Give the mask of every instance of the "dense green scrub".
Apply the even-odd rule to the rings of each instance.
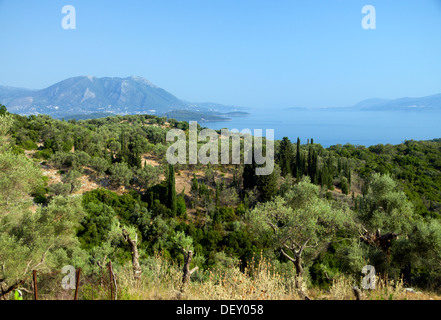
[[[437,288],[441,280],[438,274],[441,249],[441,226],[439,221],[441,205],[441,141],[407,141],[401,145],[370,146],[337,145],[326,149],[312,141],[291,143],[287,138],[276,142],[276,168],[270,176],[255,176],[256,165],[168,165],[164,159],[167,148],[166,133],[171,128],[188,129],[188,123],[148,115],[118,116],[88,120],[56,120],[44,115],[24,117],[3,112],[1,116],[3,141],[0,153],[0,261],[3,266],[0,277],[8,286],[30,272],[32,268],[57,269],[66,264],[81,266],[86,274],[95,275],[107,261],[112,261],[117,268],[131,262],[132,251],[121,230],[126,229],[137,243],[141,267],[148,268],[147,259],[160,251],[166,259],[178,264],[184,264],[183,238],[195,253],[191,266],[199,266],[200,270],[211,268],[227,268],[237,265],[243,270],[254,258],[265,257],[281,272],[289,276],[295,274],[307,284],[328,287],[340,275],[350,276],[359,282],[363,265],[374,265],[378,273],[391,279],[404,278],[407,283],[424,287]],[[103,187],[78,195],[81,175],[90,175]],[[49,185],[39,168],[48,166],[57,169],[62,178],[60,183]],[[191,183],[191,189],[176,195],[176,180],[177,175],[186,176]],[[143,154],[148,154],[159,160],[160,166],[143,165]],[[26,209],[25,200],[38,204],[37,213],[32,214]],[[129,191],[120,195],[107,189],[123,186]],[[381,235],[390,235],[393,239],[385,245],[377,241]],[[202,273],[192,276],[199,281],[203,281]],[[166,178],[161,183],[160,174]]]

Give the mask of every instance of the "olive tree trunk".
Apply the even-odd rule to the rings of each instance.
[[[190,281],[190,278],[193,273],[198,269],[198,266],[190,270],[190,266],[193,255],[193,251],[187,251],[183,250],[184,258],[183,277],[182,279],[181,292],[184,292]]]
[[[134,280],[135,280],[138,285],[141,279],[141,275],[142,271],[139,262],[139,255],[136,242],[137,242],[135,238],[135,240],[131,239],[129,233],[124,229],[122,229],[123,236],[130,246],[132,255],[132,264]]]

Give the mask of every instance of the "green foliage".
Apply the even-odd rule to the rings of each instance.
[[[150,165],[146,165],[136,171],[136,183],[140,188],[144,188],[147,189],[156,184],[159,182],[159,177],[162,172],[161,168],[157,167],[154,167]]]
[[[32,162],[22,155],[17,155],[10,152],[0,153],[0,210],[1,208],[0,216],[12,208],[23,204],[26,199],[25,195],[30,193],[39,187],[42,183],[40,170]]]
[[[193,239],[190,237],[185,235],[185,233],[181,231],[178,231],[174,237],[172,239],[173,243],[180,249],[187,251],[192,251],[194,250],[193,245]]]
[[[12,281],[16,281],[27,275],[33,270],[38,270],[50,268],[60,268],[64,265],[69,263],[73,253],[78,246],[78,241],[75,235],[75,231],[84,214],[81,205],[80,199],[59,197],[55,197],[47,207],[39,208],[36,213],[32,214],[26,213],[17,215],[7,224],[1,224],[3,230],[0,234],[0,256],[3,264],[2,277]]]
[[[187,210],[184,196],[180,195],[177,199],[177,215],[181,217],[186,218]]]
[[[261,253],[275,265],[284,265],[300,251],[296,244],[305,244],[300,256],[303,266],[309,269],[313,283],[327,289],[340,274],[351,275],[358,280],[362,266],[372,263],[380,273],[387,273],[390,279],[399,279],[404,273],[415,285],[440,285],[439,268],[441,244],[440,212],[441,208],[441,140],[425,141],[408,141],[397,146],[385,145],[366,147],[346,144],[323,148],[317,143],[302,145],[299,138],[294,146],[287,138],[276,142],[276,166],[272,175],[255,176],[256,163],[231,167],[176,166],[167,168],[142,165],[141,157],[148,153],[163,159],[167,149],[165,119],[147,115],[123,116],[64,122],[42,115],[26,117],[10,114],[0,105],[0,258],[6,262],[0,278],[17,279],[35,265],[46,251],[44,262],[36,268],[54,269],[63,263],[74,264],[97,275],[108,260],[118,266],[131,261],[130,247],[121,238],[121,225],[137,237],[143,268],[154,253],[162,252],[172,264],[183,260],[181,249],[192,247],[195,253],[195,263],[204,268],[214,267],[227,268],[240,263],[242,269],[251,262],[252,257]],[[103,189],[94,190],[79,197],[63,198],[79,188],[79,176],[90,173],[89,166],[104,185],[109,176],[112,187],[126,186],[128,191],[122,195]],[[361,242],[358,233],[361,224],[372,233],[379,229],[383,235],[391,231],[400,235],[386,252]],[[62,183],[48,185],[41,177],[40,169],[25,157],[24,150],[35,150],[34,159],[51,159],[47,162],[63,172]],[[190,195],[176,195],[175,169],[181,175],[186,169],[193,170]],[[187,130],[188,124],[170,119],[170,126]],[[33,215],[27,211],[32,200],[41,205]],[[328,191],[341,186],[342,194]],[[233,173],[233,182],[227,185],[228,175]],[[165,169],[166,180],[158,183]],[[187,203],[197,210],[187,210]]]
[[[384,232],[394,232],[403,235],[408,234],[414,219],[413,208],[403,191],[399,190],[398,184],[388,175],[373,174],[366,196],[362,199],[359,210],[359,217],[362,223],[370,230],[375,230],[379,229]]]
[[[99,157],[93,157],[92,159],[91,157],[90,163],[91,167],[96,170],[98,176],[100,176],[104,175],[106,171],[110,168],[110,163],[106,159]]]
[[[111,175],[110,178],[111,182],[117,185],[128,186],[133,176],[133,172],[130,169],[126,163],[113,163],[110,168],[109,170]]]
[[[177,199],[175,183],[175,172],[174,167],[173,165],[169,165],[168,170],[168,177],[166,182],[167,190],[167,204],[168,208],[170,208],[172,215],[172,216],[176,216],[177,212]]]
[[[74,170],[68,170],[70,171],[62,176],[62,181],[65,185],[70,186],[69,194],[70,193],[72,193],[80,189],[81,185],[81,181],[79,180],[82,176],[81,172]]]
[[[306,263],[310,263],[321,251],[325,250],[328,244],[335,236],[337,231],[342,228],[351,221],[351,214],[347,209],[333,208],[330,203],[324,200],[319,197],[319,188],[311,183],[308,176],[298,184],[293,186],[292,188],[283,198],[279,196],[272,201],[264,204],[260,204],[246,216],[255,231],[261,237],[271,237],[275,250],[288,249],[292,251],[298,257],[295,259],[305,259]]]
[[[101,203],[92,202],[85,205],[86,215],[82,221],[78,232],[78,236],[83,248],[88,249],[102,245],[107,240],[109,233],[112,229],[112,226],[117,223],[115,211],[108,205]]]
[[[6,115],[7,114],[7,110],[6,106],[5,106],[1,104],[0,105],[0,117],[2,117]]]
[[[349,183],[347,178],[345,177],[343,177],[341,181],[341,189],[343,194],[348,195],[349,193]]]
[[[291,165],[293,161],[293,152],[292,145],[290,141],[287,137],[284,137],[281,142],[280,145],[279,150],[278,159],[277,163],[281,169],[281,174],[284,178],[287,174],[291,174]]]

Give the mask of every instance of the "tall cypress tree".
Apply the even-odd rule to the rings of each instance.
[[[271,200],[273,196],[277,193],[278,189],[276,170],[275,172],[274,170],[271,174],[258,176],[258,181],[257,188],[259,192],[260,200],[264,202]]]
[[[308,153],[307,169],[308,174],[311,179],[312,182],[313,180],[313,174],[312,169],[313,171],[313,153],[312,146],[309,146]]]
[[[312,183],[317,184],[318,184],[318,154],[316,150],[310,144],[308,155],[308,166],[307,171]]]
[[[290,168],[292,161],[292,145],[290,141],[287,137],[284,137],[280,144],[279,152],[278,163],[281,169],[281,174],[284,178],[286,175],[291,173],[291,168]]]
[[[314,150],[313,157],[313,183],[318,184],[318,154],[317,150]]]
[[[243,176],[243,185],[244,189],[253,189],[257,184],[257,177],[255,172],[257,167],[253,160],[253,164],[246,164],[244,165]]]
[[[167,205],[171,210],[173,216],[176,216],[177,210],[177,198],[175,184],[175,172],[174,167],[173,165],[169,165],[167,184]]]
[[[220,206],[220,200],[221,186],[217,183],[216,182],[215,197],[215,204],[216,208],[219,208]]]
[[[296,152],[295,173],[297,179],[301,178],[301,177],[303,174],[303,167],[301,155],[300,148],[300,138],[297,138],[297,143],[296,148],[297,148]]]

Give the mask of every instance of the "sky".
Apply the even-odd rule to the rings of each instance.
[[[123,1],[81,0],[0,0],[0,85],[41,89],[70,77],[85,75],[117,77],[141,76],[184,100],[195,102],[212,102],[247,107],[270,108],[303,107],[347,107],[367,98],[385,98],[418,97],[441,93],[441,0],[239,0],[127,0]],[[76,30],[62,29],[62,8],[66,5],[73,5],[76,11]],[[376,30],[362,29],[362,9],[367,4],[376,8]]]

